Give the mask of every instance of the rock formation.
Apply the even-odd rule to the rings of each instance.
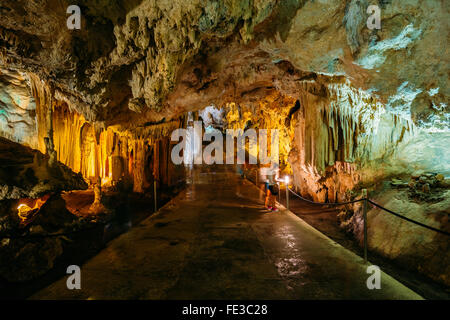
[[[0,175],[0,200],[10,199],[33,198],[37,198],[54,192],[77,189],[86,189],[87,185],[84,180],[81,174],[76,174],[69,168],[60,164],[53,166],[49,166],[49,158],[38,151],[29,148],[0,137],[0,162],[1,166]]]
[[[126,184],[139,193],[147,192],[155,180],[162,185],[171,185],[183,177],[183,169],[173,165],[169,158],[172,145],[169,140],[172,130],[186,126],[188,112],[198,112],[211,105],[221,110],[220,119],[207,119],[221,128],[239,128],[278,129],[280,133],[280,158],[283,171],[293,174],[294,187],[305,196],[316,201],[339,201],[353,198],[364,186],[374,193],[384,181],[409,177],[417,172],[441,174],[447,180],[450,174],[448,146],[450,128],[447,40],[448,36],[449,2],[442,0],[409,0],[399,1],[377,0],[312,1],[300,0],[161,1],[157,0],[75,1],[81,9],[81,28],[73,31],[67,27],[67,9],[73,2],[66,0],[3,0],[0,6],[0,135],[39,150],[81,174],[89,182],[101,180],[104,185]],[[367,26],[369,5],[377,5],[381,12],[381,29],[372,29]],[[355,215],[343,224],[360,225],[359,209],[355,207]],[[38,193],[29,186],[20,191],[30,196]],[[9,190],[3,193],[11,196],[15,191]]]

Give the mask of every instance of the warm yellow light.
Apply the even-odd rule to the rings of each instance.
[[[105,177],[101,179],[101,184],[102,186],[105,185],[109,184],[111,181],[112,180],[111,177]]]
[[[51,195],[46,195],[41,198],[36,199],[34,202],[34,206],[32,208],[30,205],[23,203],[18,205],[17,209],[18,211],[18,215],[22,222],[24,222],[35,215],[46,202],[50,196]],[[28,203],[30,203],[34,200],[28,199]]]
[[[33,210],[32,208],[27,205],[23,204],[20,204],[18,207],[18,215],[21,220],[21,221],[25,221],[27,219],[29,212]]]
[[[289,185],[289,176],[285,176],[285,181],[286,185]]]

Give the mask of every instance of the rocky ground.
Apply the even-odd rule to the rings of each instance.
[[[49,157],[38,151],[22,145],[0,137],[0,200],[31,198],[35,199],[50,193],[66,190],[80,189],[78,190],[86,189],[87,185],[82,176],[73,172],[70,168],[60,163],[53,165],[49,165]]]
[[[15,202],[2,202],[2,212],[0,216],[0,235],[1,239],[0,252],[0,278],[9,282],[25,282],[41,276],[54,267],[56,259],[60,257],[68,247],[73,245],[74,238],[93,229],[102,230],[107,219],[101,217],[91,218],[79,218],[71,213],[66,209],[65,202],[59,195],[52,195],[33,217],[24,224],[18,217]]]
[[[24,226],[17,215],[16,201],[12,200],[1,201],[0,228],[0,292],[9,292],[8,297],[24,297],[54,278],[58,274],[63,274],[68,265],[80,263],[97,252],[109,241],[146,217],[153,212],[153,200],[150,195],[130,194],[105,191],[102,202],[109,213],[92,214],[90,208],[94,199],[94,191],[90,189],[85,191],[76,191],[66,192],[61,195],[56,194],[51,196],[40,209],[38,213]],[[159,195],[159,206],[163,205],[180,190],[178,186]]]

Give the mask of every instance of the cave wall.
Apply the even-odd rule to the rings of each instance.
[[[58,163],[54,165],[49,165],[49,157],[34,149],[1,137],[0,138],[0,202],[13,199],[16,200],[26,198],[35,199],[49,194],[55,192],[86,189],[87,185],[83,178],[80,174],[74,172],[68,167],[62,164]],[[0,210],[2,216],[6,211]]]
[[[190,109],[201,109],[214,102],[203,94],[209,84],[231,76],[222,67],[235,65],[234,74],[244,83],[261,88],[269,84],[280,88],[284,79],[275,75],[263,82],[249,72],[262,73],[265,67],[257,62],[263,56],[266,65],[278,61],[289,61],[295,69],[320,74],[345,76],[355,87],[370,91],[375,97],[398,113],[423,126],[448,128],[448,74],[441,64],[448,64],[446,41],[448,32],[449,2],[442,0],[371,1],[367,0],[279,1],[262,0],[258,1],[235,0],[229,1],[158,1],[152,0],[76,1],[82,12],[82,28],[75,31],[66,28],[66,8],[73,3],[69,1],[39,0],[32,3],[24,0],[3,0],[1,10],[3,18],[0,22],[0,64],[23,71],[34,72],[43,80],[53,82],[56,91],[72,102],[74,108],[89,121],[115,121],[131,117],[135,123],[160,120],[165,117],[175,117]],[[203,104],[177,105],[178,90],[184,97],[186,80],[200,90],[196,97],[208,98]],[[378,5],[381,11],[381,29],[370,30],[366,24],[369,15],[366,11],[369,4]],[[190,66],[197,65],[197,73],[189,74]],[[234,101],[239,100],[239,90],[234,90]],[[225,98],[220,89],[216,95]]]
[[[37,148],[38,144],[36,114],[36,104],[30,91],[30,87],[27,74],[18,71],[0,68],[0,135],[18,143],[24,144],[33,148]]]
[[[393,260],[409,269],[415,270],[430,277],[436,281],[450,286],[450,242],[447,236],[400,219],[375,208],[371,208],[368,213],[368,243],[369,249]],[[441,230],[450,231],[449,217],[450,209],[450,190],[441,190],[438,199],[429,204],[418,201],[412,201],[407,189],[399,190],[387,190],[377,195],[374,200],[378,203],[382,203],[391,210],[402,213],[412,219]]]
[[[170,186],[180,182],[184,175],[184,171],[172,164],[170,157],[171,150],[170,137],[167,133],[184,124],[182,120],[164,124],[154,125],[140,136],[121,130],[116,127],[103,128],[87,122],[82,115],[72,111],[64,104],[54,106],[53,117],[53,137],[58,160],[67,165],[77,172],[81,172],[86,179],[94,182],[97,177],[101,177],[103,185],[110,185],[121,180],[133,186],[133,191],[141,193],[153,185],[153,180],[157,180],[159,185]],[[150,166],[153,171],[148,171]]]
[[[333,79],[329,79],[325,82],[309,80],[302,81],[298,91],[290,96],[275,90],[266,91],[264,97],[252,102],[228,103],[223,108],[225,115],[224,127],[231,129],[275,129],[279,130],[280,151],[280,166],[284,173],[293,174],[293,186],[305,196],[319,202],[344,200],[350,196],[349,191],[354,189],[357,185],[374,183],[393,174],[409,173],[410,167],[390,167],[387,163],[392,160],[397,149],[409,143],[417,134],[417,129],[413,122],[388,111],[386,107],[367,93],[352,86],[349,82]]]
[[[256,130],[263,129],[267,129],[267,151],[269,155],[271,152],[270,148],[271,130],[278,129],[279,147],[279,154],[280,168],[286,173],[291,173],[292,171],[288,158],[289,153],[291,149],[291,141],[293,137],[293,130],[295,125],[294,121],[286,121],[290,119],[289,114],[290,110],[295,106],[296,100],[292,97],[283,95],[273,89],[262,98],[253,103],[236,103],[232,102],[225,105],[223,109],[225,114],[224,123],[224,128],[234,130],[251,128]],[[259,148],[257,145],[251,151],[248,144],[246,146],[247,150],[253,157],[258,158]]]
[[[101,128],[118,125],[124,129],[134,129],[149,122],[170,121],[189,111],[201,109],[213,103],[218,106],[233,103],[253,111],[258,101],[270,100],[274,91],[295,101],[305,96],[304,91],[320,96],[327,78],[347,79],[355,89],[364,89],[381,104],[372,105],[387,115],[374,116],[374,120],[387,127],[382,130],[374,123],[377,140],[363,133],[354,120],[346,114],[346,104],[336,105],[321,115],[328,118],[328,129],[317,123],[307,129],[305,142],[299,142],[298,153],[305,147],[305,166],[311,162],[311,172],[322,172],[337,162],[343,163],[338,170],[348,167],[345,163],[356,163],[372,158],[379,159],[384,149],[390,149],[402,133],[397,130],[391,139],[389,127],[399,121],[401,130],[408,127],[401,123],[412,121],[417,126],[432,129],[449,130],[447,77],[441,66],[446,61],[445,35],[449,32],[440,21],[448,21],[448,4],[444,1],[375,1],[382,11],[382,30],[369,30],[366,26],[368,1],[352,0],[338,1],[191,1],[187,4],[179,1],[118,1],[113,4],[103,1],[92,3],[80,1],[83,15],[81,31],[72,31],[65,28],[66,13],[62,10],[70,4],[65,1],[53,7],[50,0],[40,0],[34,4],[24,1],[5,1],[1,8],[6,17],[0,23],[1,64],[12,69],[32,72],[32,89],[39,92],[40,81],[50,84],[50,94],[40,92],[39,97],[55,97]],[[337,147],[336,139],[352,140],[352,135],[359,140],[348,145],[347,149]],[[288,154],[294,146],[282,142],[282,162],[287,163]],[[271,116],[273,124],[282,129],[283,116],[274,111]],[[43,113],[39,109],[42,102],[36,100],[38,119]],[[283,139],[290,140],[291,133],[283,129]],[[44,150],[43,139],[38,139],[39,149]],[[374,175],[375,169],[360,175]],[[393,121],[388,113],[399,115]],[[345,121],[346,125],[338,126],[337,121]],[[311,193],[317,193],[319,188],[312,188]],[[361,152],[374,152],[363,156]]]
[[[31,147],[45,154],[48,148],[44,141],[45,138],[51,136],[57,160],[66,165],[75,172],[80,172],[87,181],[95,183],[97,177],[101,177],[103,185],[110,185],[121,180],[132,186],[134,192],[143,192],[153,184],[153,180],[157,179],[160,186],[171,186],[180,182],[184,175],[184,171],[171,164],[170,155],[172,146],[169,141],[171,131],[184,125],[183,118],[163,123],[150,124],[129,132],[119,126],[105,127],[103,123],[89,122],[73,108],[71,102],[66,100],[57,93],[48,82],[41,80],[36,74],[30,73],[22,74],[16,71],[6,69],[2,69],[0,87],[2,96],[0,109],[1,129],[0,135],[9,139]],[[150,173],[148,167],[152,168]]]
[[[384,161],[391,158],[396,148],[410,140],[415,134],[415,127],[412,122],[401,118],[395,114],[387,112],[384,106],[372,98],[366,93],[351,87],[348,83],[332,84],[328,84],[325,95],[314,95],[308,92],[301,96],[299,100],[302,107],[296,115],[297,119],[291,152],[289,158],[294,175],[294,183],[301,193],[319,202],[344,200],[349,197],[348,191],[354,189],[358,183],[368,184],[373,183],[392,174],[389,167],[384,165]],[[401,174],[400,168],[395,174]]]

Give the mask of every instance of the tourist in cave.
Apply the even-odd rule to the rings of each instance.
[[[268,168],[263,168],[267,170],[265,170],[266,176],[265,191],[266,189],[265,207],[269,210],[277,212],[278,210],[276,207],[276,197],[278,194],[279,190],[277,182],[278,174],[279,168],[278,170],[278,165],[274,164],[273,164]]]
[[[42,311],[11,300],[151,300],[139,305],[146,314],[164,314],[164,318],[280,318],[289,314],[350,313],[333,301],[363,300],[366,314],[377,307],[380,318],[388,311],[364,301],[440,299],[450,301],[450,135],[448,33],[450,0],[399,0],[283,1],[193,0],[189,1],[127,0],[68,1],[56,0],[0,0],[0,299],[11,312],[65,316],[44,303]],[[333,300],[331,308],[314,305],[308,310],[285,300]],[[102,315],[124,309],[119,302],[108,306],[97,304]],[[92,315],[72,305],[63,312]],[[430,317],[437,310],[420,303]],[[398,307],[402,315],[411,308]],[[159,304],[158,300],[180,300]]]

